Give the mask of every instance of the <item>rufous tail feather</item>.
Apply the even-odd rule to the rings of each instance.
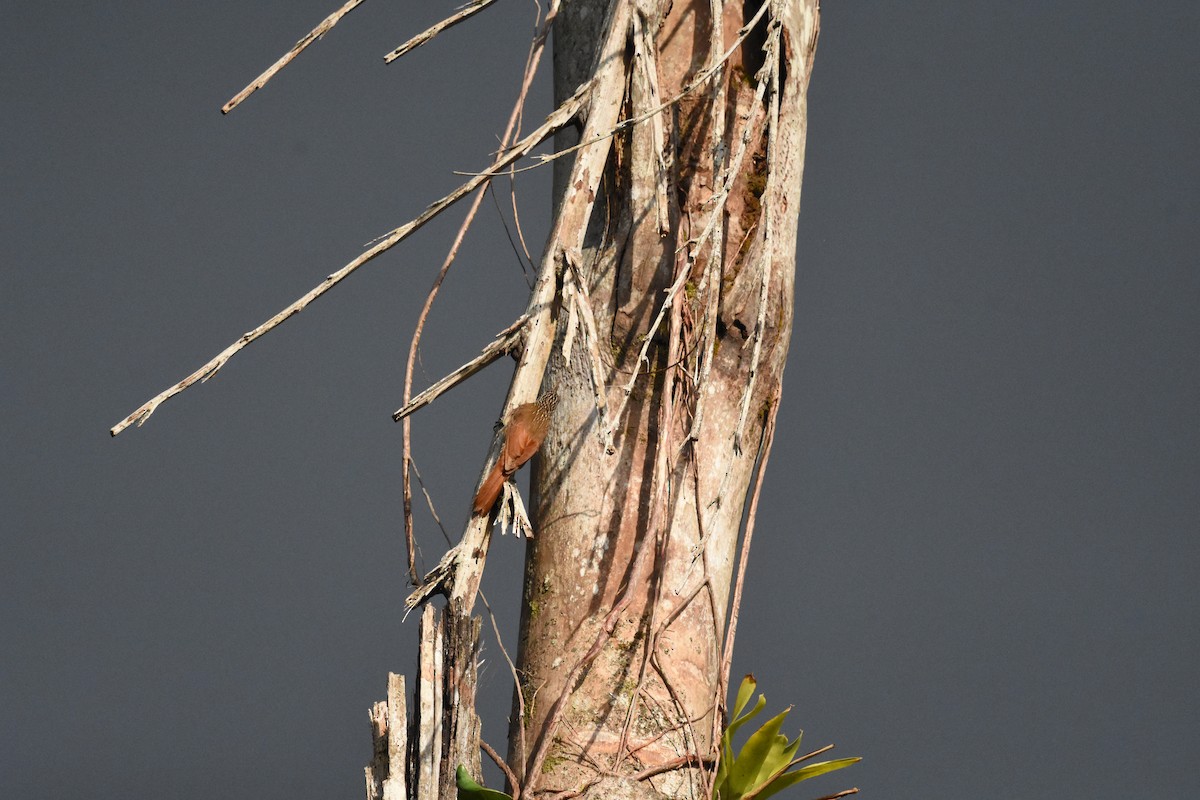
[[[474,500],[474,514],[488,514],[496,502],[500,494],[505,478],[502,472],[501,465],[498,460],[481,486]]]

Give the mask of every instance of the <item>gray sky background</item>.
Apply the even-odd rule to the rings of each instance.
[[[329,0],[6,4],[0,67],[0,303],[0,471],[0,797],[359,798],[370,745],[365,710],[384,693],[387,670],[413,673],[415,622],[401,623],[400,427],[392,423],[415,315],[463,211],[434,224],[233,360],[215,379],[166,404],[145,426],[111,440],[107,428],[354,257],[365,242],[407,220],[488,160],[515,94],[535,6],[508,1],[389,67],[381,55],[451,9],[445,4],[366,3],[229,118],[217,109],[340,3]],[[864,763],[789,796],[812,797],[856,784],[868,798],[1197,798],[1200,705],[1200,501],[1200,270],[1200,12],[1195,4],[930,2],[895,4],[826,2],[812,90],[794,340],[739,631],[735,672],[755,671],[771,709],[795,704],[789,727]],[[428,325],[418,388],[466,360],[523,309],[526,286],[490,200]],[[511,371],[502,363],[416,417],[416,461],[455,538]],[[523,543],[497,539],[484,586],[512,641]],[[490,640],[483,682],[486,739],[502,743],[511,682]],[[539,249],[547,232],[548,171],[533,171],[517,181],[526,239]],[[427,567],[446,547],[427,515],[418,531]],[[531,100],[530,122],[550,109],[546,79]]]

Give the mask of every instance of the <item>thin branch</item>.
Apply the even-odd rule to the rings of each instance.
[[[690,753],[648,768],[631,776],[630,780],[639,781],[692,764],[703,765],[713,765],[714,759],[696,754]]]
[[[483,750],[496,764],[504,773],[513,791],[511,796],[513,800],[519,800],[521,793],[516,777],[509,766],[500,756],[494,748],[481,738],[480,745]]]
[[[824,796],[816,799],[817,800],[837,800],[840,798],[859,793],[859,788],[855,787],[833,794]]]
[[[362,266],[406,238],[450,206],[475,189],[487,179],[501,172],[575,117],[590,91],[590,84],[585,84],[556,110],[535,130],[512,149],[499,155],[488,171],[467,181],[455,190],[432,204],[418,217],[386,234],[365,252],[332,274],[296,301],[256,328],[244,334],[219,354],[186,378],[148,401],[111,429],[114,437],[132,424],[141,425],[166,400],[182,392],[197,382],[203,382],[218,372],[228,360],[247,345],[299,312]]]
[[[399,421],[431,403],[440,396],[513,349],[525,335],[524,327],[528,321],[528,315],[524,314],[512,324],[497,335],[493,342],[486,346],[477,357],[459,367],[436,382],[393,413],[393,420]]]
[[[801,763],[834,749],[835,745],[831,743],[808,753],[795,759],[791,762],[792,765]]]
[[[611,419],[608,427],[604,432],[605,441],[611,442],[615,430],[619,424],[632,393],[643,363],[649,364],[648,353],[660,324],[673,304],[674,299],[686,283],[688,276],[688,270],[681,270],[675,281],[665,292],[664,298],[657,314],[643,338],[643,343],[633,367],[632,373],[628,382],[624,387],[622,399]],[[609,455],[614,451],[609,450]]]
[[[525,258],[526,262],[532,266],[533,260],[524,236],[522,226],[520,222],[518,206],[515,191],[515,175],[510,167],[509,175],[510,195],[514,224]]]
[[[523,253],[519,247],[498,200],[495,189],[494,181],[488,184],[487,191],[493,202],[497,217],[503,228],[513,253],[516,258],[527,286],[532,289],[532,282],[529,277],[531,270],[526,265],[533,263],[527,258],[528,253]],[[510,191],[515,190],[510,179]],[[515,195],[512,203],[515,210]],[[519,223],[517,229],[519,235]]]
[[[733,653],[733,648],[749,553],[755,526],[758,506],[766,468],[773,442],[781,388],[776,388],[766,422],[761,435],[757,469],[755,473],[750,506],[746,519],[742,543],[738,558],[738,569],[726,633],[722,647],[722,658],[716,697],[719,709],[724,710]],[[718,740],[717,731],[722,715],[717,713],[714,717],[713,742]]]
[[[688,254],[689,265],[697,259],[706,245],[712,243],[713,233],[717,227],[735,179],[739,176],[749,142],[761,111],[770,64],[769,59],[756,77],[759,81],[753,105],[754,111],[743,128],[736,154],[727,164],[718,189],[713,195],[713,206],[704,229],[700,235],[693,240],[694,246]],[[681,271],[676,280],[668,289],[656,316],[646,334],[631,376],[623,391],[622,400],[611,420],[605,438],[610,437],[620,423],[643,363],[648,363],[646,356],[656,333],[676,295],[684,286],[691,272],[690,268]],[[709,253],[710,259],[721,255]],[[715,287],[710,286],[710,291],[714,291]]]
[[[424,326],[440,287],[474,218],[483,199],[483,192],[477,193],[422,307],[411,341],[405,373],[403,396],[404,405],[409,406],[411,399],[412,375]],[[550,18],[531,44],[520,88],[500,143],[502,150],[510,144],[522,118],[526,98],[544,49]],[[410,581],[415,586],[418,581],[415,565],[415,539],[411,503],[411,484],[408,466],[411,460],[411,421],[407,414],[403,418],[403,432],[402,489],[406,548]],[[489,178],[485,187],[490,191],[493,185]]]
[[[599,350],[599,334],[589,293],[578,264],[578,251],[563,253],[567,269],[564,278],[564,290],[568,283],[565,277],[570,276],[572,309],[577,312],[583,324],[585,335],[585,345],[589,355],[589,362],[594,401],[597,411],[598,429],[602,432],[609,430],[607,424],[607,395],[603,364]],[[612,444],[611,438],[601,438],[606,450],[611,452]]]
[[[574,145],[548,154],[535,154],[531,157],[537,159],[537,163],[524,167],[511,170],[512,175],[537,169],[553,161],[611,138],[630,127],[637,125],[674,106],[681,100],[699,89],[732,55],[745,40],[769,7],[771,0],[766,0],[751,20],[738,30],[738,35],[733,44],[722,56],[717,64],[698,73],[692,81],[673,97],[650,109],[641,114],[621,120],[603,131],[599,131]],[[454,172],[466,176],[478,174],[469,172]]]
[[[417,35],[408,40],[384,57],[385,63],[390,63],[412,50],[427,43],[444,30],[466,20],[495,2],[495,0],[474,0],[449,17],[444,19]]]
[[[639,124],[672,107],[704,85],[732,56],[753,30],[769,7],[773,0],[765,0],[753,17],[740,29],[734,42],[715,63],[697,73],[693,80],[671,98],[644,112],[621,121],[606,131],[598,134],[593,138],[556,152],[534,156],[540,163],[518,170],[518,172],[532,169],[593,144],[600,139],[614,136],[629,127]]]
[[[412,336],[405,370],[403,391],[404,405],[408,404],[411,398],[412,380],[420,339],[433,303],[448,272],[455,260],[459,249],[484,197],[484,192],[477,192],[425,299]],[[406,415],[403,419],[402,444],[403,451],[402,466],[402,481],[403,509],[407,558],[410,583],[415,586],[418,581],[415,563],[415,540],[411,507],[411,485],[409,471],[411,459],[411,418]]]
[[[477,192],[425,299],[412,336],[405,370],[403,391],[404,407],[409,406],[411,399],[412,379],[421,336],[433,303],[448,272],[455,260],[459,249],[484,197],[484,192]],[[411,485],[408,465],[411,460],[411,418],[407,415],[393,418],[403,420],[402,443],[403,450],[402,471],[402,485],[406,548],[410,581],[415,586],[418,581],[415,566],[415,542],[411,509]],[[479,365],[480,370],[494,359],[488,359]],[[475,371],[463,375],[463,380]],[[481,356],[472,362],[480,360]]]
[[[711,233],[712,241],[709,247],[709,256],[704,275],[699,282],[698,291],[703,292],[706,299],[699,335],[698,359],[699,367],[696,382],[698,388],[690,432],[680,446],[685,447],[698,440],[703,424],[706,394],[701,388],[707,385],[714,357],[719,296],[718,277],[718,265],[723,262],[726,254],[724,226],[714,226]],[[712,96],[710,106],[710,151],[713,175],[720,175],[726,151],[724,140],[727,125],[725,76],[715,56],[723,47],[724,0],[710,0],[710,69],[715,70],[711,88]]]
[[[601,780],[601,776],[596,775],[584,783],[582,787],[572,790],[566,790],[549,796],[548,800],[569,800],[580,797]]]
[[[308,34],[297,42],[288,52],[230,100],[221,109],[222,114],[227,114],[257,90],[263,87],[271,78],[311,44],[320,38],[342,19],[341,18],[363,2],[363,0],[349,0],[338,10],[328,16]]]
[[[660,559],[664,558],[671,525],[663,522],[671,503],[671,477],[675,472],[677,458],[672,456],[671,432],[675,430],[675,414],[677,406],[683,402],[677,393],[681,339],[683,326],[683,296],[668,292],[670,303],[670,319],[668,325],[667,364],[663,376],[663,397],[659,407],[657,425],[659,436],[654,445],[653,500],[646,535],[653,535],[656,554]],[[663,594],[663,578],[654,581],[649,607],[648,636],[642,653],[636,686],[641,689],[644,683],[648,665],[658,642],[653,635],[657,629],[656,621]],[[631,696],[628,711],[622,729],[617,750],[617,765],[621,761],[638,702],[639,693],[635,691]],[[689,273],[691,261],[675,257],[675,268],[680,273],[672,288],[680,286]],[[666,675],[662,673],[664,684],[686,719],[687,710],[678,699]]]
[[[759,304],[753,336],[754,341],[748,379],[744,391],[738,421],[734,435],[734,452],[740,452],[742,439],[761,360],[762,343],[765,333],[769,290],[772,272],[773,259],[770,254],[774,215],[769,208],[763,207],[763,234],[760,245],[761,270]],[[779,33],[782,24],[776,20],[772,20],[773,32],[768,38],[766,56],[771,66],[769,77],[769,109],[766,123],[767,143],[767,173],[764,197],[773,198],[777,171],[774,167],[774,159],[777,154],[776,135],[779,123],[779,74],[780,70]]]
[[[481,599],[488,613],[497,643],[508,666],[513,679],[518,701],[518,725],[521,755],[523,756],[525,747],[525,722],[527,705],[524,696],[524,692],[514,663],[505,647],[494,615],[484,593],[480,591]],[[513,800],[519,799],[519,783],[512,774],[508,773],[514,791]]]

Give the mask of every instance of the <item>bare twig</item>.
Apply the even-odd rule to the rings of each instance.
[[[547,800],[571,800],[579,797],[585,793],[601,780],[601,776],[596,775],[584,783],[579,789],[567,790],[548,796]]]
[[[523,233],[523,229],[519,217],[519,212],[515,190],[515,175],[510,167],[509,175],[510,197],[514,224],[521,247],[527,262],[532,265],[533,260],[531,255]]]
[[[639,781],[692,764],[701,765],[710,765],[714,763],[713,759],[693,753],[690,753],[648,768],[631,776],[631,780]]]
[[[834,800],[851,795],[857,794],[860,790],[856,787],[833,794],[824,796],[816,799],[817,800]]]
[[[449,17],[444,19],[417,35],[408,40],[384,57],[385,63],[390,63],[399,58],[411,50],[423,45],[434,38],[438,34],[444,30],[466,20],[495,2],[495,0],[474,0]]]
[[[417,352],[425,323],[441,284],[455,258],[460,245],[477,212],[483,196],[481,191],[476,196],[460,228],[423,306],[411,341],[405,373],[403,397],[404,406],[408,407],[411,401],[412,376]],[[501,139],[501,151],[509,145],[522,118],[525,102],[544,49],[546,38],[557,4],[545,24],[531,44],[519,92]],[[405,413],[403,429],[402,487],[406,548],[410,581],[415,586],[418,582],[415,565],[415,539],[411,506],[411,484],[408,466],[411,460],[411,422]],[[486,188],[493,187],[489,179]],[[492,361],[479,364],[481,368]],[[515,210],[515,195],[513,201]]]
[[[744,389],[739,417],[734,436],[734,452],[740,452],[742,439],[761,360],[762,343],[765,333],[767,308],[773,261],[770,242],[773,235],[773,224],[774,214],[764,208],[763,236],[760,247],[761,272],[758,308],[753,336],[754,341],[748,378]],[[779,123],[779,75],[780,69],[779,32],[782,24],[776,20],[772,20],[772,34],[767,38],[766,57],[770,65],[769,78],[769,107],[766,125],[767,141],[767,171],[765,197],[773,197],[777,171],[774,167],[774,161],[777,155],[776,135]]]
[[[581,247],[591,213],[595,205],[609,150],[602,145],[584,152],[572,165],[568,188],[561,202],[527,307],[529,332],[505,402],[504,416],[519,404],[533,398],[541,384],[554,342],[558,322],[555,312],[558,281],[558,258],[563,251]],[[580,103],[574,110],[581,110],[586,101],[583,138],[592,138],[615,123],[620,111],[625,81],[625,64],[620,55],[628,22],[628,5],[623,2],[615,5],[592,79],[575,93]],[[483,515],[472,515],[461,540],[443,560],[453,574],[434,576],[445,582],[440,585],[424,585],[409,595],[405,604],[411,608],[436,592],[447,590],[452,604],[456,602],[469,611],[474,604],[490,544],[491,528]],[[499,453],[499,437],[495,438],[484,468],[488,469]],[[547,23],[556,11],[553,5]]]
[[[738,558],[738,569],[726,633],[722,647],[722,659],[715,699],[720,710],[724,711],[739,612],[750,548],[756,521],[757,509],[774,435],[781,389],[777,388],[771,400],[771,406],[761,435],[757,469],[754,478],[750,507],[747,514],[742,543]],[[723,713],[715,714],[712,741],[717,741]]]
[[[497,217],[500,221],[513,253],[528,287],[532,289],[532,281],[530,277],[531,269],[526,267],[533,263],[528,257],[528,253],[523,241],[520,248],[513,234],[496,194],[494,182],[490,182],[487,188],[487,193],[491,196]],[[514,211],[516,207],[515,187],[510,175],[510,191],[513,195],[512,201]],[[518,235],[520,235],[519,222],[516,226]],[[522,249],[526,250],[523,254]]]
[[[433,303],[447,274],[457,255],[458,250],[478,210],[484,195],[482,191],[476,194],[421,308],[410,344],[404,379],[403,395],[405,408],[409,405],[411,398],[412,378],[421,336]],[[402,478],[403,502],[406,548],[410,581],[415,586],[418,581],[415,565],[415,542],[411,509],[411,486],[408,466],[411,460],[411,422],[409,414],[395,419],[403,419],[402,439],[403,443]],[[480,364],[480,369],[491,361]]]
[[[615,430],[619,425],[625,409],[633,392],[633,388],[640,373],[643,363],[650,364],[647,355],[659,326],[671,307],[676,296],[687,282],[688,270],[680,270],[676,279],[666,291],[664,298],[657,314],[643,338],[643,342],[629,380],[623,389],[622,398],[604,433],[605,441],[611,442]],[[674,363],[670,359],[668,363]]]
[[[500,756],[495,749],[484,740],[480,739],[480,744],[481,748],[505,774],[506,777],[512,790],[512,800],[519,800],[521,793],[519,785],[516,777],[506,762]]]
[[[582,106],[591,88],[586,84],[556,110],[536,129],[510,150],[499,155],[488,171],[467,181],[455,190],[432,204],[418,217],[386,234],[375,244],[359,256],[332,274],[296,301],[256,328],[246,333],[220,353],[189,376],[145,403],[109,431],[114,437],[132,424],[141,425],[162,403],[198,382],[203,382],[218,372],[228,360],[247,345],[301,311],[360,267],[400,242],[480,185],[484,180],[498,174],[572,119]]]
[[[673,97],[650,109],[641,114],[624,119],[603,130],[581,140],[576,144],[558,151],[546,154],[536,154],[532,156],[538,163],[511,170],[512,175],[540,168],[553,161],[606,140],[631,127],[646,121],[672,107],[681,100],[699,89],[732,55],[741,45],[769,7],[772,0],[767,0],[758,10],[752,19],[738,31],[738,36],[731,47],[726,50],[717,65],[698,72],[693,80]],[[455,172],[461,175],[474,175],[478,173],[464,172]]]
[[[568,283],[567,278],[570,278],[572,308],[582,322],[585,334],[585,346],[588,351],[594,398],[598,416],[598,428],[602,433],[609,430],[607,426],[607,391],[603,364],[599,351],[599,334],[589,293],[578,263],[578,251],[563,253],[567,271],[564,276],[564,291]],[[602,440],[606,450],[611,452],[612,442],[610,437]]]
[[[224,105],[220,111],[226,115],[257,90],[261,88],[277,73],[312,43],[320,38],[342,19],[341,18],[363,2],[363,0],[349,0],[342,7],[328,16],[308,34],[297,42],[288,52]]]
[[[744,125],[736,154],[727,164],[718,189],[714,194],[708,220],[702,233],[692,241],[688,256],[689,265],[696,260],[705,246],[713,243],[713,233],[723,216],[723,211],[735,180],[740,174],[749,141],[762,108],[770,62],[770,58],[757,77],[760,81],[753,104],[754,112]],[[606,437],[610,437],[620,422],[643,364],[648,362],[646,357],[658,328],[672,304],[675,297],[685,284],[690,274],[690,269],[680,271],[674,283],[667,289],[657,314],[646,334],[629,380],[624,388],[622,400],[610,422]],[[710,252],[710,258],[720,256]],[[709,290],[714,291],[715,287],[710,286]],[[776,28],[776,43],[778,35]]]
[[[725,226],[712,226],[709,256],[704,275],[699,282],[698,291],[705,292],[706,303],[698,337],[697,358],[699,366],[696,379],[697,393],[690,432],[680,446],[685,447],[698,440],[703,423],[706,395],[702,388],[707,385],[714,356],[719,295],[718,268],[725,256]],[[727,122],[724,65],[717,57],[723,45],[724,0],[710,0],[710,68],[714,77],[711,87],[710,120],[710,155],[712,159],[712,175],[720,175],[726,155],[724,138]]]
[[[460,246],[477,212],[484,195],[483,191],[477,192],[427,295],[417,321],[410,345],[405,372],[403,394],[406,407],[411,399],[412,377],[421,336],[433,303],[448,272],[456,257]],[[410,582],[415,586],[418,581],[415,564],[415,541],[411,508],[411,485],[409,471],[409,464],[411,460],[411,419],[406,414],[403,418],[402,445],[403,449],[402,476],[403,505],[407,559]]]
[[[834,749],[835,745],[831,743],[817,749],[797,758],[793,759],[792,764],[798,764]]]

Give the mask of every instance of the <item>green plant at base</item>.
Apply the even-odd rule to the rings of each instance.
[[[457,796],[459,800],[512,800],[511,796],[503,792],[484,787],[473,780],[464,765],[459,764],[456,771]]]
[[[802,734],[790,741],[779,731],[791,707],[766,722],[748,738],[735,756],[733,749],[733,737],[743,725],[762,710],[767,701],[761,693],[752,709],[743,713],[757,685],[753,676],[747,675],[740,685],[731,718],[721,738],[721,756],[714,784],[714,800],[763,800],[801,781],[846,767],[861,760],[857,757],[815,763],[793,770],[804,758],[795,758]]]

